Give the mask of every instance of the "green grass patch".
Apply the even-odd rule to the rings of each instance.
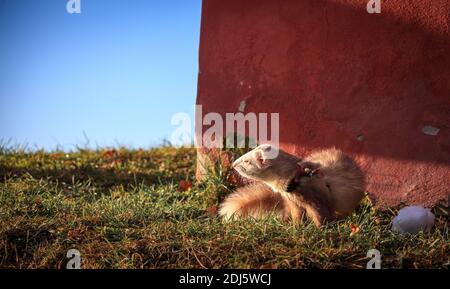
[[[19,149],[0,148],[0,268],[65,268],[67,261],[66,252],[73,248],[81,252],[82,268],[342,268],[364,268],[369,259],[365,256],[369,249],[376,248],[382,253],[382,268],[449,268],[449,243],[448,215],[440,214],[432,231],[412,236],[400,236],[389,231],[390,221],[397,210],[379,211],[366,200],[352,216],[318,230],[309,220],[299,225],[284,223],[272,217],[262,220],[246,220],[224,223],[213,214],[211,209],[223,195],[232,191],[234,186],[227,183],[227,170],[219,166],[211,171],[209,178],[202,185],[194,182],[196,156],[195,149],[179,149],[164,147],[149,150],[107,149],[90,150],[82,149],[69,153],[63,152],[28,151]],[[180,189],[180,181],[193,182],[193,187],[187,190]],[[361,229],[358,233],[351,235],[351,226]]]

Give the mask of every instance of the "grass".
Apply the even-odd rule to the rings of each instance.
[[[441,214],[432,232],[409,236],[400,236],[389,231],[390,220],[397,210],[379,211],[366,200],[355,213],[346,219],[317,230],[309,220],[297,225],[284,223],[272,217],[262,220],[244,220],[224,224],[215,215],[215,206],[221,197],[233,190],[233,185],[228,180],[226,169],[217,165],[204,183],[188,186],[195,179],[195,149],[163,147],[150,150],[105,149],[91,150],[79,149],[71,153],[38,151],[30,152],[22,149],[0,148],[0,268],[65,268],[67,261],[66,252],[73,247],[81,252],[82,268],[343,268],[365,268],[369,259],[366,255],[368,250],[374,248],[381,252],[382,268],[449,268],[450,245],[448,215]],[[351,235],[352,229],[359,228],[359,232]]]

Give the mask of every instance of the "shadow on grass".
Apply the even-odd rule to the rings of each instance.
[[[106,189],[118,186],[123,186],[127,188],[131,186],[146,185],[154,185],[172,183],[176,183],[186,178],[184,174],[178,174],[170,176],[161,171],[153,171],[148,173],[138,172],[128,172],[121,169],[84,167],[76,168],[48,169],[24,168],[9,166],[0,166],[0,177],[2,180],[20,177],[27,175],[31,176],[36,179],[47,179],[61,183],[71,184],[79,182],[90,182],[93,186]]]

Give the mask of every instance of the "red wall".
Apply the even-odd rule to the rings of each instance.
[[[241,101],[246,101],[245,112],[279,112],[281,147],[295,154],[302,155],[316,149],[335,146],[354,156],[361,164],[366,172],[369,192],[372,199],[383,205],[395,205],[402,201],[430,206],[436,202],[448,200],[450,184],[450,36],[449,29],[450,0],[382,0],[382,14],[369,14],[366,10],[367,0],[204,0],[201,33],[199,82],[197,103],[203,105],[203,112],[237,112]],[[428,135],[423,132],[425,125],[440,129],[437,135]]]

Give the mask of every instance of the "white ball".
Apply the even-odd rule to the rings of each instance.
[[[392,230],[399,233],[403,234],[408,233],[414,234],[420,232],[420,231],[429,232],[433,226],[435,217],[433,213],[429,209],[417,206],[410,206],[401,209],[396,217],[392,220]]]

